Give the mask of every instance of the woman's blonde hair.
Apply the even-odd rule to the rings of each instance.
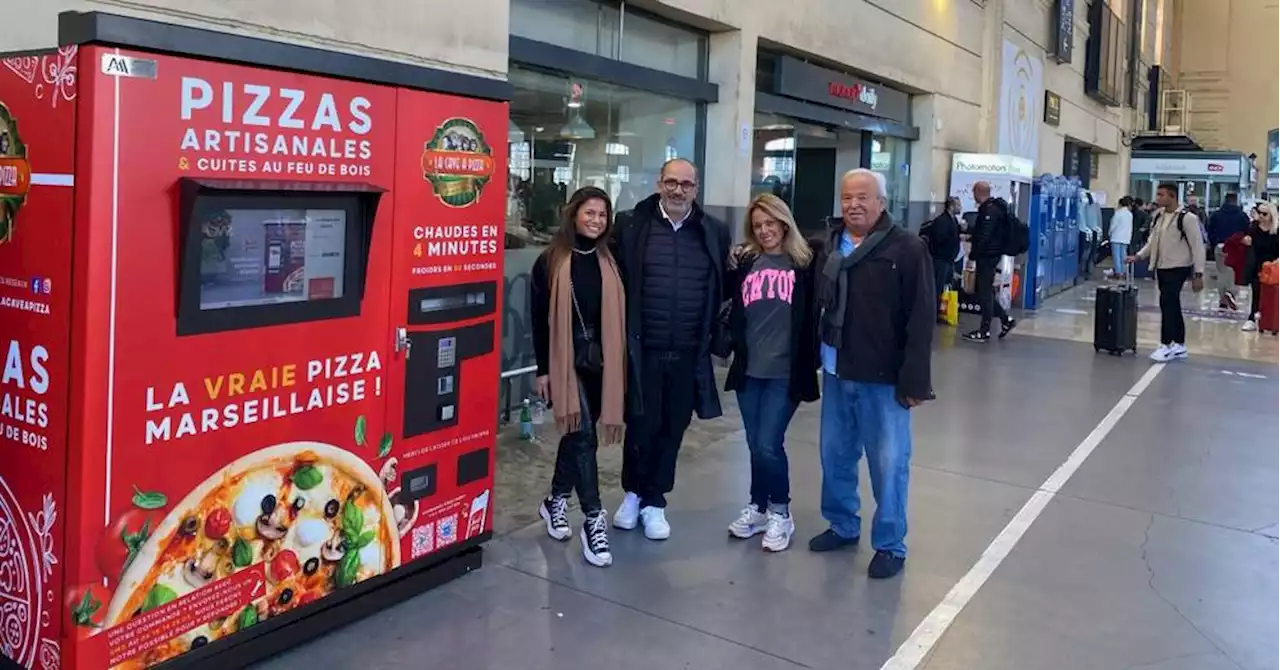
[[[743,230],[744,246],[750,252],[757,255],[765,253],[756,237],[752,222],[752,215],[758,208],[782,225],[783,231],[782,249],[797,267],[803,268],[808,266],[812,259],[813,254],[808,243],[800,233],[790,209],[786,203],[776,195],[766,193],[758,196],[751,201],[744,217]]]
[[[1260,202],[1254,208],[1256,213],[1266,212],[1271,219],[1271,228],[1268,232],[1273,235],[1276,235],[1280,230],[1280,222],[1277,221],[1275,211],[1272,205],[1267,202]]]

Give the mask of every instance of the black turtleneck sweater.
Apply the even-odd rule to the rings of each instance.
[[[575,250],[570,259],[570,276],[582,319],[598,342],[600,337],[601,301],[601,276],[595,241],[578,235],[575,240]],[[550,253],[549,249],[539,256],[531,270],[530,285],[531,315],[535,355],[539,376],[547,374],[549,362],[549,313],[551,297],[551,281],[548,264]],[[575,333],[581,338],[581,323],[575,313],[572,320]]]

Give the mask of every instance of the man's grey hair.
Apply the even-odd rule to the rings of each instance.
[[[880,199],[887,201],[887,185],[886,180],[883,174],[864,168],[858,168],[847,171],[840,180],[842,184],[856,177],[863,176],[869,176],[875,181],[877,189],[877,194]]]

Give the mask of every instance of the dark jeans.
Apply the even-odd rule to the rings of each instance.
[[[1185,323],[1181,305],[1181,290],[1192,273],[1192,267],[1182,267],[1156,270],[1156,275],[1159,292],[1159,304],[1161,312],[1161,343],[1166,345],[1176,343],[1185,345],[1186,337]]]
[[[582,512],[588,515],[603,510],[599,490],[597,456],[598,443],[595,423],[599,415],[602,399],[602,381],[600,376],[578,372],[579,384],[579,401],[582,415],[579,431],[562,435],[558,446],[551,488],[552,495],[568,497],[576,487]]]
[[[1090,276],[1095,255],[1094,242],[1091,236],[1083,232],[1078,232],[1078,276],[1086,278]]]
[[[696,352],[644,350],[641,389],[644,406],[644,415],[628,422],[624,443],[622,482],[624,490],[640,496],[641,506],[665,508],[667,503],[665,495],[673,490],[678,455],[684,434],[691,421],[696,401]]]
[[[989,259],[985,258],[976,259],[975,288],[981,311],[981,332],[989,332],[993,315],[1003,323],[1009,318],[1006,311],[996,298],[994,285],[996,269],[1000,259],[998,257]]]
[[[750,455],[751,480],[750,489],[750,503],[762,513],[771,505],[789,505],[789,465],[784,446],[785,431],[798,406],[789,396],[789,379],[763,379],[746,377],[743,388],[737,394]]]
[[[942,295],[948,284],[953,281],[954,264],[954,260],[950,260],[937,258],[933,258],[932,261],[934,274],[935,290],[937,301],[937,309],[940,311],[942,307]]]
[[[1251,295],[1251,305],[1248,319],[1252,320],[1257,317],[1260,311],[1261,289],[1260,277],[1256,275],[1249,283]]]

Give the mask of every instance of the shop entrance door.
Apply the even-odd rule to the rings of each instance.
[[[794,188],[793,215],[801,231],[820,231],[825,227],[827,218],[833,215],[832,203],[836,198],[836,174],[837,154],[835,148],[819,147],[797,147],[795,154],[796,166],[796,179]]]
[[[507,126],[505,105],[436,94],[400,92],[396,118],[397,136],[406,139],[397,155],[394,212],[391,234],[390,354],[387,369],[387,427],[399,458],[395,470],[399,480],[388,487],[398,512],[418,521],[415,529],[433,526],[435,538],[415,538],[406,561],[477,536],[492,523],[487,514],[496,431],[500,341],[501,241],[505,203],[503,189],[507,145],[498,133]]]

